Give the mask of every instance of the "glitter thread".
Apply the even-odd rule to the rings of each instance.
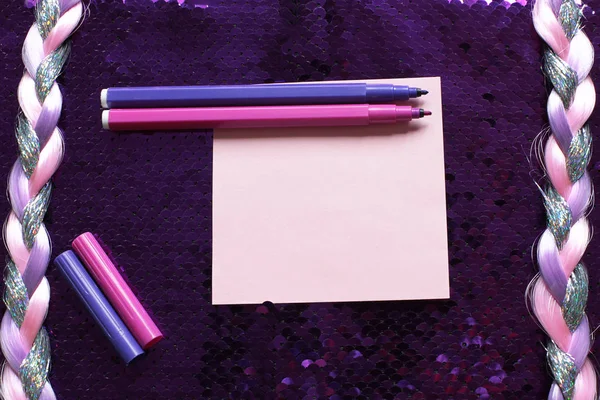
[[[28,249],[32,248],[36,236],[42,223],[48,207],[51,193],[51,183],[49,182],[44,185],[40,191],[27,205],[24,210],[22,219],[23,239]]]
[[[578,78],[576,72],[550,49],[547,49],[544,56],[543,72],[551,82],[562,101],[565,108],[568,109],[573,99],[578,83]]]
[[[23,322],[29,301],[27,290],[20,274],[16,266],[13,261],[9,259],[7,263],[5,278],[5,289],[3,298],[5,304],[17,326],[20,328]]]
[[[575,382],[578,372],[575,362],[571,356],[559,349],[557,345],[551,340],[547,349],[547,357],[554,379],[560,387],[564,397],[564,400],[570,400],[572,399]]]
[[[570,145],[567,160],[567,168],[570,180],[574,183],[578,181],[584,174],[589,163],[591,155],[591,149],[592,137],[590,133],[589,125],[586,124],[573,138]]]
[[[21,165],[27,177],[30,178],[37,165],[39,159],[40,147],[39,140],[34,130],[29,122],[25,117],[23,113],[20,113],[17,120],[16,132],[16,136],[19,148]]]
[[[585,308],[587,303],[589,280],[587,272],[584,266],[580,263],[576,267],[572,274],[570,275],[564,300],[561,308],[564,319],[572,333],[576,330],[585,314]]]
[[[49,339],[45,328],[42,327],[36,338],[30,351],[20,367],[19,374],[26,394],[29,400],[38,400],[46,382],[46,378],[48,373],[50,361],[50,356]]]
[[[547,226],[550,230],[555,238],[558,249],[561,249],[568,236],[572,222],[572,214],[567,202],[565,200],[552,186],[549,186],[544,195],[544,204],[546,208],[547,216]]]

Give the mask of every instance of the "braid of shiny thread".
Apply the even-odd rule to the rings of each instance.
[[[15,132],[19,150],[19,157],[10,171],[8,183],[8,194],[12,209],[4,226],[4,238],[8,253],[4,278],[5,287],[3,297],[6,308],[0,327],[0,344],[6,361],[0,379],[0,393],[5,400],[50,400],[56,398],[48,377],[50,362],[50,348],[48,334],[43,325],[48,309],[50,290],[45,274],[51,255],[51,245],[49,235],[43,223],[49,203],[51,191],[50,180],[62,160],[63,152],[62,134],[57,125],[62,108],[62,96],[56,81],[64,66],[70,50],[68,38],[78,26],[82,17],[83,7],[80,0],[38,0],[35,11],[36,21],[27,33],[22,52],[25,71],[18,88],[20,110],[16,120]]]
[[[553,88],[548,100],[547,109],[551,132],[544,148],[543,162],[550,182],[542,192],[547,215],[547,228],[540,238],[537,248],[537,257],[540,273],[531,284],[529,294],[533,312],[549,337],[546,348],[548,365],[554,380],[547,398],[554,400],[588,400],[597,398],[597,380],[595,368],[588,357],[592,342],[589,322],[585,312],[588,298],[589,279],[587,269],[581,260],[590,239],[590,228],[586,215],[593,198],[592,184],[587,169],[591,153],[591,133],[587,123],[595,104],[595,90],[589,75],[594,59],[594,51],[591,43],[581,29],[582,11],[580,5],[573,0],[536,0],[533,9],[533,20],[536,31],[547,44],[543,59],[543,72]]]

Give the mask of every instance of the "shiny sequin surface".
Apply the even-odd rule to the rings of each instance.
[[[543,198],[532,180],[543,178],[531,148],[537,134],[546,127],[545,106],[547,92],[541,67],[543,49],[531,23],[531,5],[498,1],[396,0],[232,0],[206,9],[150,0],[93,0],[85,22],[73,38],[71,56],[59,81],[64,94],[64,111],[59,124],[65,135],[66,157],[54,180],[52,200],[46,218],[55,256],[66,249],[76,235],[89,230],[101,235],[143,304],[148,308],[167,338],[126,368],[54,266],[47,271],[52,295],[47,324],[52,356],[50,379],[59,399],[244,399],[329,400],[470,399],[543,399],[551,385],[543,344],[547,340],[527,311],[523,295],[536,270],[531,257],[531,246],[546,226]],[[211,134],[200,132],[114,135],[101,129],[99,92],[104,87],[122,85],[212,84],[403,77],[442,76],[445,149],[451,301],[229,306],[211,306]],[[14,133],[17,105],[16,90],[22,73],[21,44],[35,16],[20,0],[0,2],[0,133],[3,145],[0,169],[5,177],[19,154]],[[600,304],[598,236],[594,237],[583,261],[589,270],[589,317],[593,328],[598,325]],[[600,9],[600,0],[592,0],[585,10],[584,28],[596,46],[600,41],[595,11]],[[599,184],[597,151],[590,162],[592,182]],[[600,212],[597,206],[589,216],[593,226],[600,227]],[[590,133],[600,132],[597,113],[590,122]],[[8,201],[0,196],[0,210],[9,213]],[[598,61],[590,76],[598,77]]]

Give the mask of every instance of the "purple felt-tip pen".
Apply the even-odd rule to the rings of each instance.
[[[401,102],[427,94],[426,90],[405,85],[354,83],[305,83],[299,84],[234,85],[228,86],[213,85],[207,86],[128,87],[110,88],[101,91],[101,103],[104,108],[166,108],[199,107],[256,106],[283,105],[363,104],[377,104]]]
[[[111,305],[95,283],[73,251],[69,250],[61,254],[55,259],[54,263],[59,269],[75,290],[77,294],[85,306],[124,361],[128,364],[134,359],[144,353],[142,349]]]

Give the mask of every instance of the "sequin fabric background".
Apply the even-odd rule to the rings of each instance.
[[[141,300],[151,310],[167,339],[127,369],[54,267],[47,272],[53,291],[47,323],[52,339],[53,364],[50,378],[60,399],[534,399],[543,399],[550,384],[544,356],[545,337],[530,317],[524,301],[525,288],[535,272],[530,253],[532,244],[544,227],[544,209],[532,180],[541,176],[528,158],[533,139],[547,123],[544,113],[547,94],[540,68],[541,44],[532,28],[530,6],[435,0],[274,0],[222,1],[225,5],[206,10],[147,0],[92,1],[88,18],[75,36],[72,57],[61,80],[65,100],[62,121],[67,147],[65,160],[54,181],[55,188],[47,222],[54,244],[54,256],[69,248],[70,240],[87,229],[99,234],[109,246]],[[211,307],[211,135],[206,133],[168,133],[119,135],[100,130],[99,89],[113,85],[220,84],[309,80],[441,76],[443,89],[451,301],[236,306]],[[17,110],[16,88],[23,70],[20,54],[25,33],[33,21],[33,13],[19,1],[0,2],[0,135],[3,145],[0,169],[5,177],[18,153],[12,129]],[[594,328],[599,320],[600,303],[598,238],[593,240],[585,257],[591,280],[589,312]],[[586,30],[595,46],[600,40],[593,11],[600,8],[600,0],[588,1]],[[592,177],[598,186],[598,157],[594,154]],[[591,214],[593,225],[600,228],[600,211]],[[597,113],[591,122],[593,135],[599,133]],[[7,215],[10,206],[2,195],[0,209]],[[591,77],[598,75],[598,61]]]

